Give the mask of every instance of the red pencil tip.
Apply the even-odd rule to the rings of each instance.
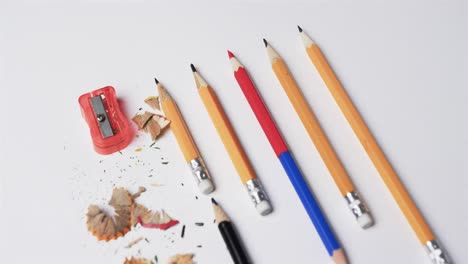
[[[232,52],[228,50],[227,50],[229,58],[233,58],[234,56]]]

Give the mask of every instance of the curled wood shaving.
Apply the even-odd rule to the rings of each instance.
[[[158,137],[165,128],[169,125],[170,121],[166,118],[163,116],[152,113],[145,111],[145,112],[141,114],[141,113],[135,115],[132,119],[132,120],[137,126],[139,130],[143,130],[148,133],[149,133],[153,141]]]
[[[124,264],[152,264],[152,261],[148,259],[142,258],[138,258],[132,257],[128,259],[126,257]]]
[[[116,239],[126,234],[131,229],[131,208],[133,204],[133,200],[140,196],[142,192],[147,190],[143,187],[139,187],[139,191],[132,196],[125,188],[114,188],[110,201],[107,203],[115,209],[115,215],[110,215],[98,206],[96,205],[90,205],[87,214],[87,225],[90,232],[100,240],[104,240],[107,241]]]
[[[145,127],[145,131],[150,134],[152,141],[155,141],[157,137],[161,134],[161,129],[157,122],[152,118],[147,122],[147,124]]]
[[[173,219],[163,210],[160,212],[153,212],[142,205],[137,203],[132,206],[132,210],[131,225],[134,226],[140,223],[143,227],[150,228],[154,228],[158,229],[165,230],[179,223],[179,221]]]
[[[153,142],[170,123],[170,121],[163,116],[155,114],[150,120],[148,120],[147,124],[145,127],[145,131],[149,133]]]
[[[146,191],[146,188],[141,186],[140,186],[138,190],[135,194],[132,195],[133,200],[134,200],[139,197],[142,193]]]
[[[144,129],[146,125],[151,118],[154,114],[146,111],[144,113],[140,114],[140,113],[135,115],[132,119],[132,120],[137,126],[140,130]]]
[[[133,203],[132,195],[124,188],[117,188],[113,190],[112,196],[108,204],[112,206],[115,210],[115,215],[110,215],[96,205],[90,205],[87,214],[87,226],[89,231],[99,240],[103,240],[107,241],[119,238],[124,235],[130,230],[131,224],[131,207]]]
[[[149,96],[143,101],[150,106],[152,109],[161,111],[160,106],[159,97],[157,96]]]
[[[169,261],[168,264],[194,264],[193,258],[194,256],[194,254],[179,254],[172,256]]]
[[[154,115],[152,118],[157,122],[161,129],[162,130],[167,127],[170,123],[170,121],[166,118],[164,116],[158,115]]]

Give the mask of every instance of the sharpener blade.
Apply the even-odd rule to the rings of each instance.
[[[106,138],[114,135],[111,125],[109,121],[108,117],[101,95],[99,95],[94,97],[90,98],[90,100],[100,131],[103,138]]]

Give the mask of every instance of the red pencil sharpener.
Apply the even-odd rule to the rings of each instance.
[[[100,154],[107,155],[123,149],[129,145],[133,137],[133,132],[126,118],[121,110],[115,93],[115,89],[111,86],[107,86],[97,90],[81,95],[78,100],[80,105],[82,114],[86,121],[89,127],[95,151]]]

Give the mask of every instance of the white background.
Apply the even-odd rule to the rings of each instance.
[[[352,263],[430,263],[423,249],[307,57],[297,35],[297,23],[319,44],[420,209],[455,263],[468,263],[467,239],[468,235],[468,183],[467,6],[465,1],[242,1],[232,2],[204,1],[159,3],[152,1],[74,1],[81,3],[17,1],[4,1],[0,2],[0,225],[0,263],[122,263],[124,257],[132,255],[152,258],[156,253],[163,264],[173,253],[194,252],[198,263],[230,263],[230,257],[215,226],[208,197],[198,194],[171,132],[166,133],[158,142],[159,150],[148,148],[150,138],[141,134],[121,155],[101,156],[93,151],[87,126],[81,116],[77,98],[83,93],[112,84],[124,103],[125,113],[130,117],[141,107],[146,96],[156,94],[153,77],[157,76],[175,98],[213,175],[217,189],[214,194],[236,224],[254,263],[331,263],[324,248],[232,75],[225,49],[231,49],[249,70]],[[364,232],[358,227],[270,68],[262,43],[265,36],[285,60],[321,122],[358,189],[366,199],[376,219],[376,226]],[[163,208],[187,226],[185,238],[180,240],[181,224],[165,232],[140,228],[111,243],[98,242],[87,232],[84,216],[89,203],[105,204],[114,184],[135,191],[141,184],[149,189],[139,200],[150,208]],[[271,216],[260,217],[252,206],[197,94],[189,66],[193,62],[216,91],[272,200],[275,210]],[[149,239],[128,250],[123,247],[141,234]],[[205,227],[196,227],[193,222],[205,222]],[[149,184],[158,182],[165,185],[157,188]],[[148,177],[149,169],[154,169],[154,177]],[[141,153],[133,151],[138,147],[144,147]],[[170,162],[166,165],[161,164],[161,158]]]

